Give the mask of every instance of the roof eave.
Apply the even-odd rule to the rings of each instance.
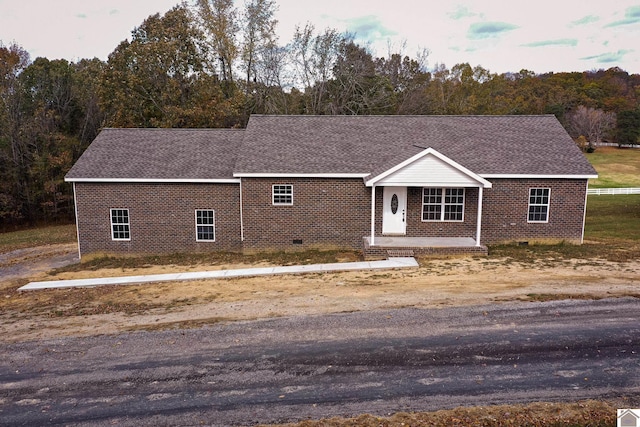
[[[351,179],[364,178],[368,176],[368,173],[268,173],[270,172],[259,173],[239,172],[233,174],[234,177],[239,178],[344,178]]]
[[[480,174],[480,176],[486,179],[594,179],[598,178],[598,174]]]
[[[65,182],[86,183],[212,183],[210,184],[219,183],[230,183],[239,184],[241,179],[231,178],[210,179],[192,178],[187,178],[181,179],[177,178],[173,179],[157,178],[74,178],[65,177]]]

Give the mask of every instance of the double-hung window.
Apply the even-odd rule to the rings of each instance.
[[[129,209],[110,209],[111,222],[111,226],[112,240],[130,240],[130,230]]]
[[[528,222],[533,223],[548,223],[550,198],[550,188],[531,188],[529,194],[528,217]]]
[[[196,233],[196,241],[210,242],[215,241],[215,214],[214,210],[199,209],[195,211]]]
[[[289,184],[276,184],[272,186],[272,205],[293,205],[293,185]]]
[[[423,188],[422,221],[428,222],[433,221],[443,221],[462,222],[464,219],[464,188]]]
[[[442,216],[442,189],[438,188],[423,188],[423,198],[422,221],[440,221]]]

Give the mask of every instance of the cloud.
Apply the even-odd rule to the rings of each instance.
[[[633,50],[623,49],[615,52],[612,52],[580,58],[582,60],[595,60],[599,63],[607,63],[618,62],[622,61],[625,55],[629,53],[633,52]]]
[[[578,20],[572,22],[573,25],[583,25],[592,23],[596,22],[600,20],[600,17],[593,15],[588,15]]]
[[[628,19],[640,19],[640,6],[632,6],[628,8],[627,8],[625,12],[625,17]]]
[[[638,23],[640,23],[640,6],[633,6],[626,9],[625,14],[625,18],[621,20],[615,21],[605,25],[605,28],[612,27],[627,25]]]
[[[381,38],[397,35],[397,32],[390,30],[385,27],[377,16],[370,15],[360,17],[346,20],[347,24],[347,31],[355,34],[357,38],[372,41]]]
[[[564,38],[565,39],[546,40],[523,44],[520,46],[527,47],[536,47],[557,46],[570,46],[574,47],[578,45],[578,40],[574,39]]]
[[[453,12],[447,13],[449,17],[454,20],[458,20],[464,18],[479,16],[479,14],[472,12],[466,7],[458,5],[456,10]]]
[[[473,39],[483,39],[492,37],[496,37],[502,33],[513,30],[519,28],[518,26],[511,24],[503,22],[482,22],[480,23],[475,23],[470,25],[468,32],[468,38]]]

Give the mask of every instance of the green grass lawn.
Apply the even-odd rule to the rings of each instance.
[[[532,263],[542,260],[547,260],[550,265],[566,259],[578,259],[601,258],[617,262],[623,262],[640,259],[640,195],[609,195],[603,196],[589,195],[587,202],[587,213],[585,223],[585,243],[582,245],[564,244],[520,246],[514,245],[496,245],[490,247],[490,256],[505,257],[521,262]]]
[[[63,225],[42,227],[12,232],[0,233],[0,253],[5,253],[13,250],[31,247],[54,244],[69,243],[74,243],[77,241],[75,224]]]
[[[640,241],[640,195],[589,195],[587,202],[587,213],[585,227],[585,240],[603,240]]]
[[[593,153],[587,153],[586,157],[598,172],[599,178],[590,180],[589,185],[592,188],[615,188],[640,187],[640,149],[608,147],[600,147]]]

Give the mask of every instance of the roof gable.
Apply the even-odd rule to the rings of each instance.
[[[467,186],[491,188],[491,183],[454,161],[448,158],[432,148],[429,148],[377,176],[372,177],[365,182],[367,186],[380,185],[430,186],[450,187],[461,186]]]

